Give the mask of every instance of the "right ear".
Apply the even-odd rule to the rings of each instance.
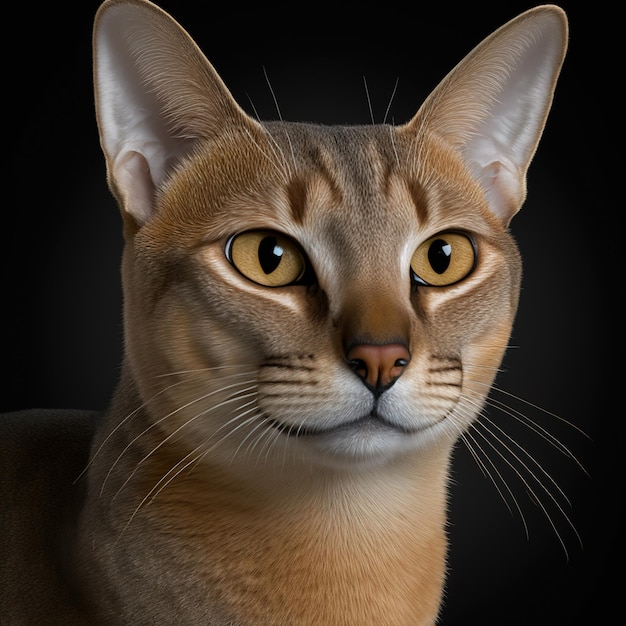
[[[155,192],[178,162],[191,152],[199,140],[217,136],[236,126],[257,125],[237,104],[217,73],[185,30],[165,12],[147,0],[107,0],[100,7],[95,18],[93,38],[95,98],[100,140],[106,159],[108,182],[121,208],[125,221],[130,219],[138,229],[149,219],[153,211]]]

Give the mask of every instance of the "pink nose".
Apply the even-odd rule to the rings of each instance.
[[[410,353],[404,345],[396,343],[382,345],[364,344],[358,344],[349,349],[346,355],[349,364],[358,376],[370,387],[374,389],[383,390],[391,386],[404,371],[410,360]]]

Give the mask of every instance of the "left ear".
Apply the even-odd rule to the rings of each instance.
[[[553,5],[542,5],[525,12],[504,25],[483,41],[450,72],[429,96],[413,119],[407,125],[408,129],[435,134],[456,148],[483,189],[490,208],[506,225],[520,208],[526,196],[526,172],[540,139],[551,104],[556,83],[567,48],[567,19],[563,10]]]

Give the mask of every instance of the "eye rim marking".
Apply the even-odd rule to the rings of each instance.
[[[454,285],[464,280],[473,273],[478,263],[478,248],[473,235],[466,231],[453,229],[446,229],[435,234],[429,237],[418,246],[411,257],[410,270],[412,283],[418,286],[422,286],[440,288]],[[444,241],[450,236],[461,238],[470,244],[468,249],[462,251],[465,257],[469,254],[468,250],[471,251],[472,258],[470,263],[465,263],[465,266],[460,271],[455,273],[453,280],[431,281],[427,281],[415,271],[414,264],[416,255],[424,248],[426,248],[425,256],[429,257],[430,246],[436,241],[440,239]],[[437,275],[436,269],[432,268],[425,274]],[[446,274],[447,268],[442,274]]]

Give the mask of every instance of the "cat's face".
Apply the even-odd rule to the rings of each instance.
[[[364,128],[324,128],[274,122],[255,132],[234,132],[202,145],[159,194],[155,216],[134,235],[126,254],[127,346],[144,395],[164,431],[211,458],[317,462],[335,465],[381,462],[437,441],[452,442],[467,427],[483,404],[507,343],[518,298],[520,266],[516,247],[460,161],[449,149],[409,128],[375,126]],[[387,378],[376,376],[375,355],[358,364],[358,345],[395,346],[405,360],[397,365],[394,353]]]
[[[278,122],[262,124],[244,113],[190,37],[171,17],[147,1],[128,0],[106,4],[95,20],[95,77],[98,120],[111,188],[119,203],[125,224],[124,278],[126,351],[131,373],[154,427],[166,433],[158,445],[182,439],[185,460],[269,465],[304,462],[346,467],[386,461],[414,451],[447,450],[480,412],[507,343],[517,303],[520,278],[519,254],[506,229],[525,199],[525,174],[543,129],[565,50],[567,25],[562,10],[548,6],[527,11],[485,39],[442,80],[409,122],[402,126],[324,127]]]

